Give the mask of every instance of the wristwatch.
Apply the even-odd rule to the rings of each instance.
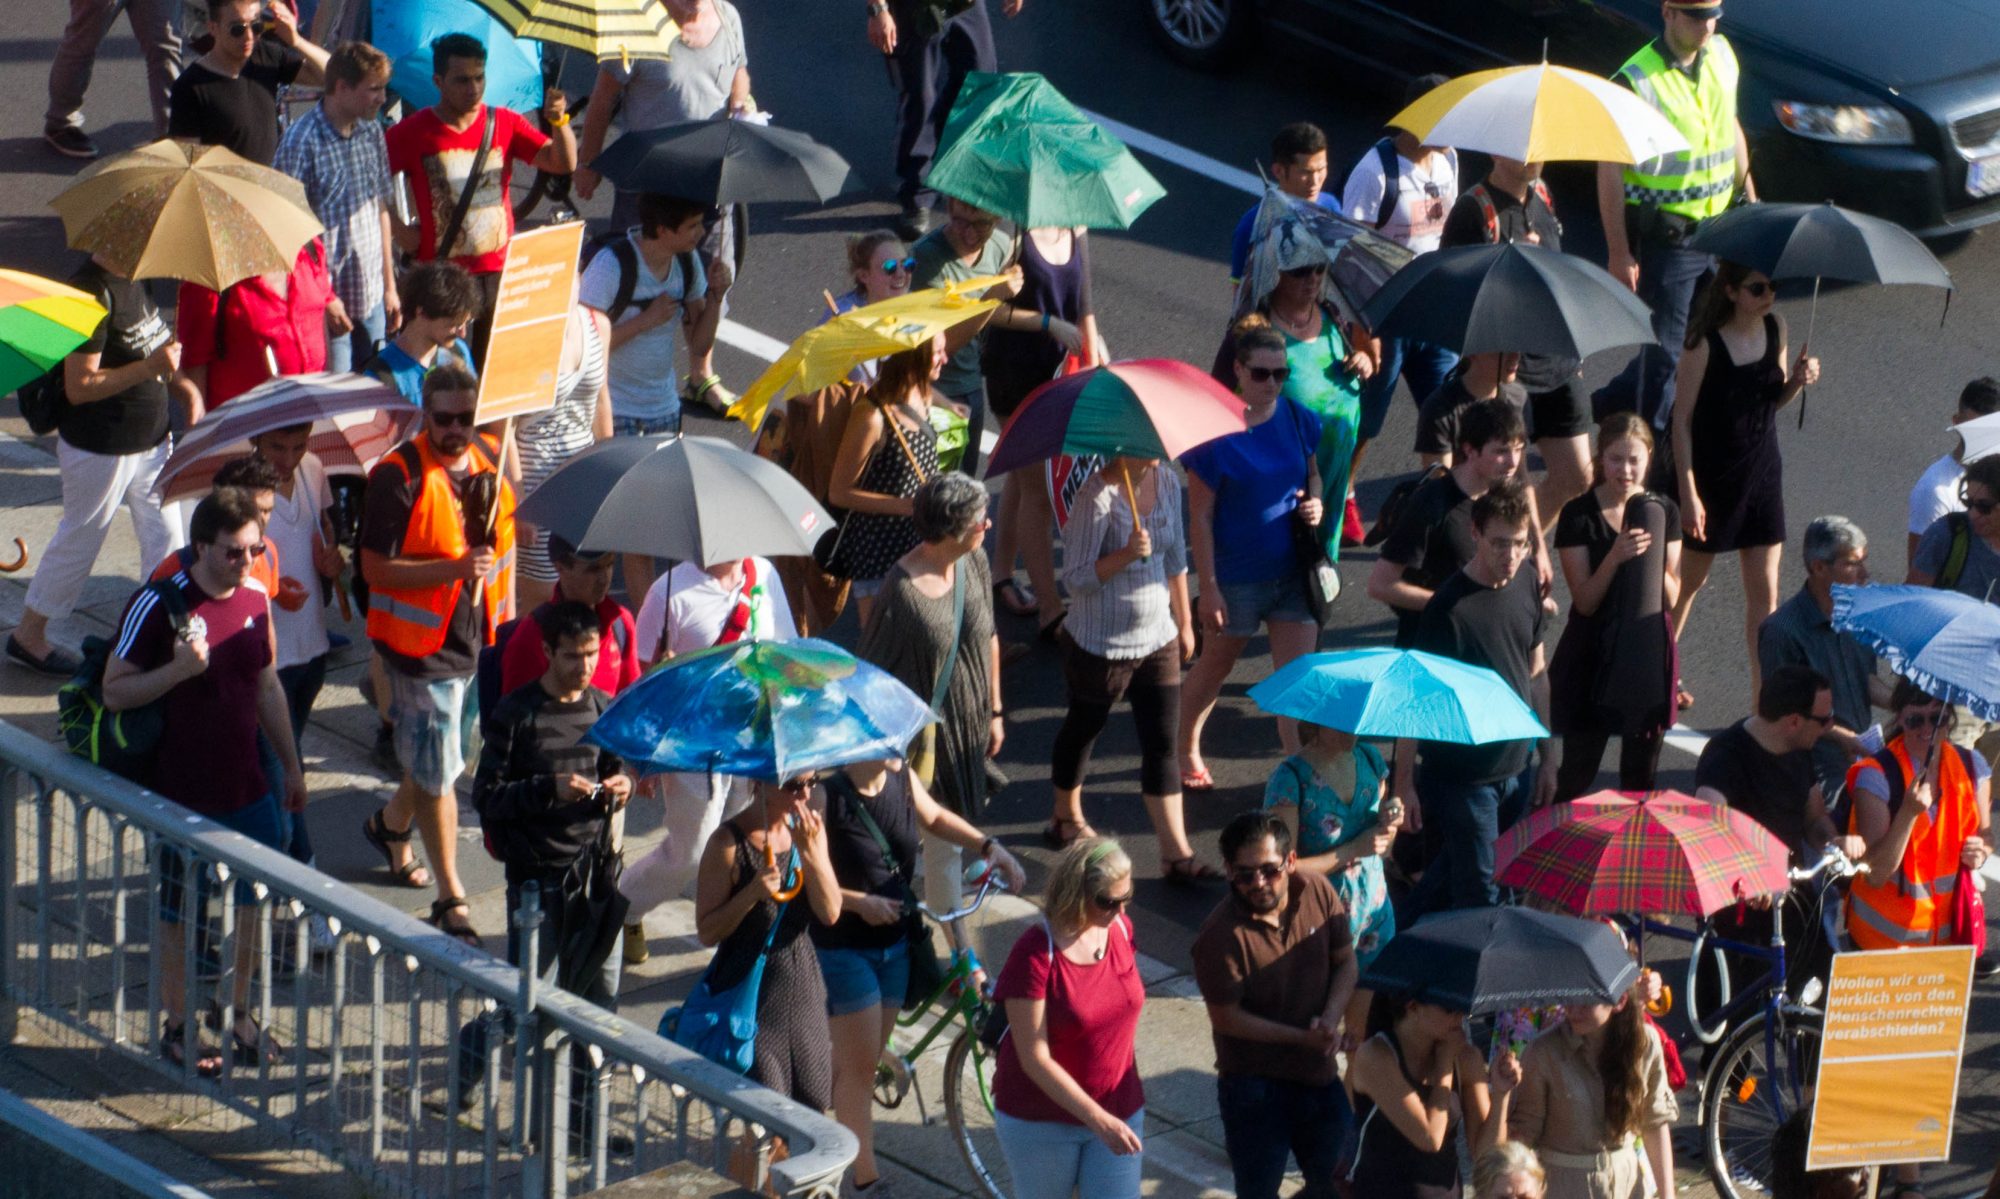
[[[874,0],[865,7],[868,17],[873,18],[886,12],[888,8],[887,0]]]

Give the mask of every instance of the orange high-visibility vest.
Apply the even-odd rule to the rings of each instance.
[[[427,438],[422,433],[385,457],[371,473],[371,482],[398,486],[420,472],[422,483],[402,544],[400,557],[458,559],[470,550],[459,502],[447,469],[434,455]],[[458,580],[430,588],[400,589],[370,586],[367,636],[396,653],[420,659],[442,648],[450,618],[464,582]],[[492,645],[499,625],[513,618],[514,491],[503,477],[499,483],[495,543],[496,567],[484,584],[484,644]],[[475,437],[470,448],[471,476],[495,470],[495,461],[484,437]]]
[[[1873,950],[1948,943],[1951,935],[1951,902],[1965,840],[1979,831],[1975,786],[1960,750],[1950,745],[1941,747],[1938,793],[1932,811],[1918,816],[1898,869],[1884,879],[1860,874],[1852,880],[1848,904],[1848,930],[1858,949]],[[1918,774],[1899,735],[1877,756],[1863,759],[1848,770],[1847,790],[1856,797],[1855,781],[1866,766],[1899,770],[1901,778],[1889,780],[1891,795],[1900,791],[1906,796]],[[1850,809],[1849,832],[1857,832],[1858,814]]]

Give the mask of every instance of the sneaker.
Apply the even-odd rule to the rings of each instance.
[[[650,955],[644,927],[639,921],[624,926],[623,959],[625,964],[635,966],[646,962]]]
[[[47,653],[38,657],[30,653],[11,634],[5,642],[5,654],[6,658],[35,672],[53,678],[68,679],[77,673],[82,664],[78,656],[52,644]]]
[[[386,724],[379,724],[372,752],[372,760],[377,767],[393,775],[400,776],[402,767],[396,751],[393,726]]]
[[[44,140],[55,152],[74,159],[89,160],[97,158],[100,152],[93,140],[78,127],[66,126],[45,131]]]

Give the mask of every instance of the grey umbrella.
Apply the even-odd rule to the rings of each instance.
[[[833,519],[796,479],[776,464],[713,437],[619,437],[592,447],[557,470],[520,505],[518,518],[592,551],[646,554],[707,565],[753,555],[777,557],[809,554],[819,537],[834,525]]]
[[[1367,305],[1362,319],[1374,333],[1434,343],[1465,353],[1520,352],[1581,359],[1606,348],[1655,342],[1649,310],[1632,292],[1600,268],[1580,258],[1525,242],[1444,249],[1424,254],[1390,278]]]

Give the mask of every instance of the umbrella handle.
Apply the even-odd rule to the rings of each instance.
[[[1129,474],[1129,469],[1121,458],[1120,465],[1120,471],[1135,529],[1142,528],[1142,518],[1137,506],[1136,493]]]
[[[1800,347],[1802,353],[1810,346],[1816,325],[1817,304],[1822,280],[1820,276],[1815,276],[1815,283],[1809,315],[1808,332]],[[1799,397],[1799,412],[1797,420],[1797,428],[1802,429],[1805,422],[1807,394],[1807,389],[1802,388]]]

